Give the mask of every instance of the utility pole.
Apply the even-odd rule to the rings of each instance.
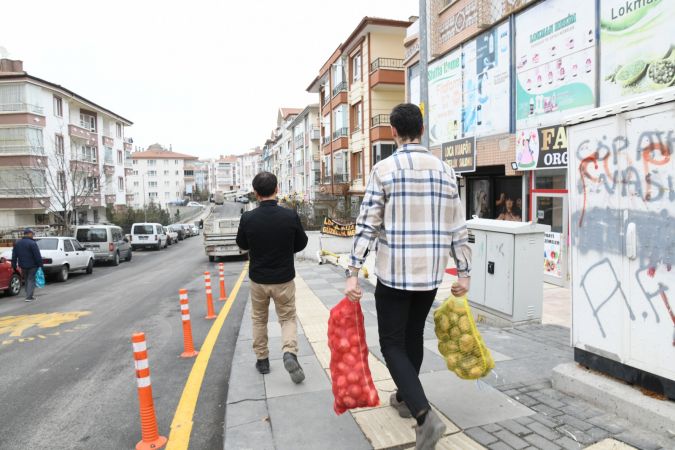
[[[428,92],[428,54],[429,50],[427,44],[428,40],[427,33],[427,0],[419,0],[419,32],[418,37],[420,46],[419,53],[420,61],[419,65],[420,89],[420,101],[423,106],[423,118],[424,132],[422,136],[422,146],[429,148],[429,115]]]

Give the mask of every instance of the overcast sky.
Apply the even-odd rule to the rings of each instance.
[[[11,58],[22,59],[27,73],[64,86],[134,122],[127,135],[133,137],[135,145],[147,146],[157,141],[178,151],[208,158],[225,153],[242,153],[263,143],[276,124],[278,107],[303,107],[310,103],[318,103],[318,96],[307,94],[305,90],[329,56],[365,16],[405,20],[411,15],[417,15],[418,0],[343,0],[327,2],[317,0],[195,1],[120,0],[113,2],[35,0],[28,2],[3,2],[0,42]]]

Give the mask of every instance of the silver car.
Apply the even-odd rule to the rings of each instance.
[[[90,225],[88,226],[78,226],[75,231],[75,238],[87,249],[93,252],[96,261],[103,261],[112,263],[115,266],[119,265],[121,259],[127,261],[131,261],[132,257],[132,249],[129,241],[124,235],[123,231],[120,227],[113,225]]]

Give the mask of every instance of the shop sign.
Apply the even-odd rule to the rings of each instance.
[[[472,137],[444,143],[442,145],[442,158],[449,166],[453,168],[456,173],[474,172],[476,169],[476,153],[475,138]]]
[[[346,224],[340,223],[328,217],[325,217],[321,231],[322,234],[344,237],[351,237],[355,235],[355,223],[348,223]]]
[[[509,132],[510,122],[510,115],[503,112],[509,111],[511,95],[510,76],[511,61],[510,42],[510,25],[508,22],[498,26],[483,34],[463,46],[463,58],[464,64],[463,73],[464,99],[462,119],[464,136],[483,136]]]
[[[462,100],[462,82],[461,49],[457,49],[429,65],[428,72],[428,91],[429,137],[431,147],[437,147],[446,142],[462,138],[461,110]]]
[[[562,122],[564,117],[577,110],[595,107],[596,95],[596,51],[595,46],[596,16],[595,3],[590,1],[566,0],[548,0],[516,16],[516,94],[516,129],[524,129]]]
[[[675,84],[675,8],[672,0],[645,0],[637,1],[615,0],[601,0],[600,5],[600,38],[601,52],[600,99],[602,105],[610,104],[637,94],[664,89]]]
[[[545,254],[544,263],[544,274],[552,275],[559,278],[562,277],[561,264],[561,251],[562,247],[561,242],[561,233],[546,232],[544,236],[544,250]]]
[[[526,170],[560,168],[566,168],[568,160],[568,144],[565,126],[556,125],[558,126],[547,127],[536,129],[528,129],[522,130],[517,134],[516,143],[516,162],[518,165],[518,170]]]

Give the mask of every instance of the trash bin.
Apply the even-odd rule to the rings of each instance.
[[[468,297],[471,305],[479,320],[500,326],[508,326],[521,323],[540,323],[542,318],[543,286],[542,254],[544,247],[544,233],[550,231],[550,226],[528,222],[515,222],[485,219],[475,219],[467,221],[469,232],[469,243],[473,253],[471,289]]]

